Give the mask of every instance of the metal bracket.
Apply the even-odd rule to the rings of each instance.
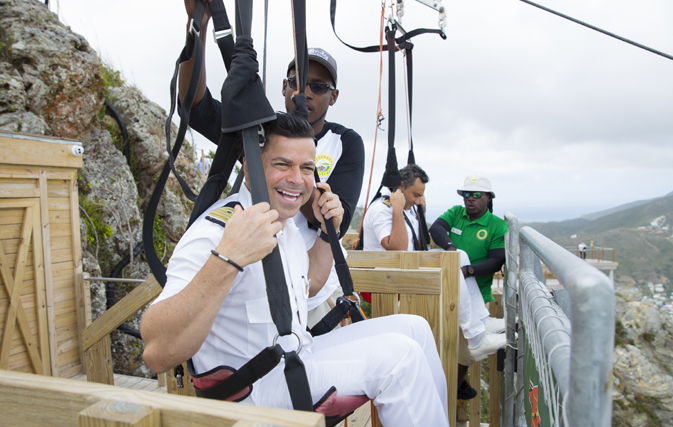
[[[217,43],[219,39],[231,36],[233,36],[233,32],[232,29],[226,29],[218,31],[214,28],[213,29],[213,36],[216,43]]]
[[[195,27],[194,26],[194,19],[191,19],[190,21],[189,32],[190,34],[195,35],[196,38],[200,37],[200,31],[197,31]]]

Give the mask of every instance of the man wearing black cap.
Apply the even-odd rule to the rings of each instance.
[[[340,93],[337,88],[337,67],[336,60],[324,50],[319,48],[309,48],[309,69],[307,79],[306,94],[309,119],[317,141],[315,162],[321,181],[329,184],[333,193],[338,195],[344,209],[344,216],[339,230],[342,237],[348,229],[361,191],[364,172],[364,144],[359,134],[353,130],[336,123],[327,122],[325,118],[329,107],[335,104]],[[221,128],[221,103],[213,98],[206,85],[205,49],[201,75],[190,115],[190,126],[215,144],[220,140]],[[340,285],[334,268],[328,281],[309,306],[309,322],[311,326],[322,318],[329,309],[326,301]],[[317,237],[318,224],[311,209],[313,196],[294,218],[295,223],[299,228],[308,248],[312,247]],[[293,92],[297,89],[295,65],[293,59],[288,66],[287,75],[282,84],[282,92],[285,97],[287,112],[296,110],[292,98]],[[187,89],[193,64],[190,60],[180,65],[179,80],[179,97],[181,101]],[[210,17],[207,7],[199,36],[205,46],[208,22]],[[188,14],[187,31],[192,17],[196,0],[185,0],[185,6]]]

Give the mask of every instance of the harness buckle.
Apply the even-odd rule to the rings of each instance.
[[[190,22],[189,30],[189,34],[191,34],[195,36],[196,38],[200,37],[200,31],[197,31],[194,25],[194,19],[191,19]]]
[[[183,378],[182,374],[178,373],[175,375],[176,377],[177,388],[182,389],[180,388],[184,388]]]
[[[258,139],[259,147],[262,148],[264,147],[266,141],[264,127],[260,124],[258,124],[257,127]]]
[[[299,344],[297,349],[296,351],[299,355],[301,351],[303,346],[303,342],[302,339],[298,333],[293,329],[292,328],[291,332],[297,339]],[[275,346],[280,335],[281,334],[277,333],[274,338],[273,341],[273,346]]]
[[[217,31],[214,27],[213,29],[213,36],[216,43],[217,43],[219,39],[233,35],[232,29],[226,29]]]

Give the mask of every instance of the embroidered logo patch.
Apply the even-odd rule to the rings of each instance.
[[[477,239],[481,240],[485,240],[486,239],[488,234],[486,229],[480,229],[476,234]]]
[[[321,178],[329,176],[333,166],[334,161],[330,156],[324,155],[320,155],[315,158],[315,162],[317,170],[318,170],[318,174]]]

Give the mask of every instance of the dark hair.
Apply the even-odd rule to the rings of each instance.
[[[305,119],[294,113],[276,112],[276,119],[265,123],[262,125],[264,129],[267,140],[270,135],[277,135],[292,139],[307,138],[314,139],[314,132],[312,126]],[[265,144],[261,150],[264,151],[268,144]]]
[[[414,164],[410,164],[399,170],[400,177],[406,188],[413,186],[418,177],[424,184],[430,181],[429,180],[428,176],[418,165]]]

